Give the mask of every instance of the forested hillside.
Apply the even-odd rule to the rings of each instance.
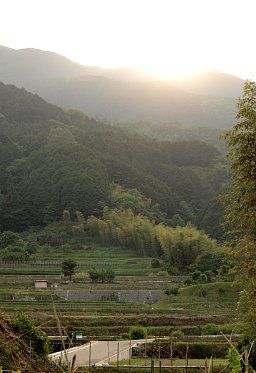
[[[86,217],[92,214],[100,218],[104,206],[111,206],[111,194],[113,190],[113,183],[118,184],[125,189],[137,189],[150,203],[155,212],[154,219],[159,222],[164,221],[171,225],[185,224],[189,221],[203,229],[214,237],[223,238],[219,223],[222,218],[222,211],[215,199],[216,194],[220,191],[227,178],[225,166],[221,160],[219,151],[214,147],[198,141],[181,141],[177,142],[161,141],[127,132],[123,129],[113,127],[89,118],[80,112],[72,110],[65,112],[59,108],[47,103],[38,96],[12,86],[0,83],[0,113],[1,197],[0,202],[1,230],[21,231],[33,226],[41,227],[51,222],[62,219],[63,211],[68,209],[73,217],[78,209]]]
[[[149,120],[153,122],[166,121],[179,122],[191,127],[200,126],[218,128],[228,128],[234,120],[235,114],[235,97],[239,96],[242,92],[243,81],[237,77],[216,72],[207,72],[198,76],[181,80],[164,80],[131,68],[107,69],[79,65],[58,54],[34,49],[26,49],[16,50],[0,46],[0,81],[28,89],[31,92],[36,93],[48,101],[64,108],[73,108],[81,110],[88,116],[113,122],[120,121],[128,121]]]
[[[224,131],[220,129],[207,127],[195,127],[187,126],[181,123],[177,122],[159,122],[155,123],[150,121],[143,120],[136,122],[128,122],[124,121],[113,124],[118,127],[135,132],[139,134],[148,136],[148,137],[161,140],[161,141],[178,142],[186,140],[187,141],[192,141],[194,140],[212,145],[221,153],[225,154],[227,150],[223,136]]]

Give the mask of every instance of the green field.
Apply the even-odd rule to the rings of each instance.
[[[96,268],[107,269],[111,269],[115,271],[116,275],[128,276],[148,274],[150,271],[154,272],[150,265],[151,261],[151,258],[139,257],[134,255],[134,253],[130,250],[117,247],[103,247],[99,244],[93,243],[87,250],[61,250],[57,248],[47,248],[47,251],[40,248],[34,256],[33,260],[29,262],[12,264],[8,263],[1,263],[0,270],[0,274],[12,275],[13,274],[19,275],[23,274],[27,275],[54,276],[60,276],[61,272],[61,262],[68,258],[71,258],[77,262],[76,272],[87,272],[91,269]]]
[[[137,257],[132,251],[117,247],[105,247],[96,243],[90,243],[85,250],[68,250],[49,249],[45,252],[39,249],[33,262],[27,263],[20,263],[12,264],[2,263],[0,267],[0,310],[10,316],[21,310],[28,314],[50,335],[58,334],[57,325],[53,310],[53,303],[65,330],[81,330],[83,334],[93,338],[119,338],[128,334],[131,326],[136,325],[145,327],[149,336],[169,336],[176,330],[181,330],[184,335],[206,333],[205,325],[214,324],[228,332],[234,328],[234,323],[237,316],[236,305],[239,289],[228,283],[215,283],[185,286],[186,276],[170,276],[157,268],[151,268],[151,258]],[[150,305],[142,303],[111,301],[69,301],[59,297],[55,294],[55,290],[74,290],[78,289],[109,290],[113,291],[122,290],[164,290],[171,287],[179,287],[179,293],[175,296],[168,296],[163,294],[163,298],[155,304]],[[114,270],[116,277],[114,283],[92,283],[88,276],[88,271],[94,268]],[[61,275],[61,262],[68,257],[76,261],[77,265],[73,281],[66,281]],[[47,279],[52,287],[43,290],[34,288],[35,279]]]

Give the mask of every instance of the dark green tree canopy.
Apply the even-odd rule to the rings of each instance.
[[[179,220],[184,225],[189,221],[196,225],[200,225],[204,211],[221,186],[218,172],[212,163],[219,153],[213,146],[199,141],[181,141],[171,142],[151,139],[124,129],[108,125],[87,117],[83,114],[75,110],[64,111],[57,107],[49,104],[37,96],[12,86],[7,86],[0,83],[0,153],[1,157],[0,172],[0,230],[22,231],[32,226],[40,227],[62,219],[63,210],[69,210],[73,220],[76,210],[81,211],[86,218],[91,214],[98,216],[102,215],[102,208],[109,203],[111,195],[111,183],[119,184],[123,188],[128,189],[127,193],[121,193],[119,200],[114,201],[113,207],[135,209],[160,222],[164,217],[175,225]],[[211,219],[213,212],[208,209],[207,222]],[[203,227],[207,232],[211,224],[204,224]],[[214,236],[217,229],[213,228],[210,233]]]
[[[229,156],[231,159],[232,189],[229,200],[233,202],[228,209],[227,221],[233,229],[249,236],[255,240],[256,224],[256,137],[256,83],[247,80],[244,89],[244,97],[238,100],[238,112],[237,117],[239,121],[232,130],[227,132],[225,136],[230,149]]]
[[[73,274],[74,274],[77,264],[74,260],[70,259],[67,259],[61,263],[61,271],[65,277],[69,277],[70,281],[71,279]]]
[[[231,162],[232,185],[229,192],[226,196],[227,203],[226,210],[226,223],[229,227],[232,238],[232,250],[236,265],[235,272],[238,280],[244,284],[245,289],[240,298],[240,308],[242,311],[244,319],[249,323],[251,331],[255,338],[256,332],[256,320],[255,316],[256,298],[256,294],[255,290],[256,284],[256,82],[246,81],[244,87],[244,92],[243,97],[238,100],[238,123],[229,131],[225,135],[227,143],[230,149],[229,155]]]

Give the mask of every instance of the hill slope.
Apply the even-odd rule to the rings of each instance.
[[[21,89],[0,83],[0,149],[2,162],[1,169],[1,198],[0,202],[1,218],[1,229],[21,230],[33,225],[42,225],[61,218],[64,209],[68,209],[73,213],[77,210],[82,211],[84,215],[99,214],[103,206],[109,203],[111,182],[115,182],[126,188],[136,188],[144,195],[158,205],[170,220],[177,214],[185,221],[189,220],[199,225],[205,210],[209,211],[209,204],[226,176],[213,167],[213,161],[219,154],[215,147],[196,141],[187,141],[170,143],[146,138],[90,119],[79,112],[73,111],[66,112]],[[215,219],[216,225],[219,219]]]
[[[131,69],[123,69],[111,70],[82,66],[54,53],[31,49],[16,50],[0,47],[0,81],[26,88],[33,93],[37,93],[48,101],[66,108],[75,108],[83,111],[90,116],[115,121],[125,120],[134,121],[145,119],[156,121],[178,121],[191,126],[202,126],[220,128],[229,127],[234,120],[235,114],[235,102],[234,97],[239,89],[237,87],[243,82],[234,77],[229,77],[224,74],[215,73],[214,77],[210,76],[200,77],[196,80],[180,82],[176,81],[168,82],[158,81],[147,75]],[[229,93],[231,97],[222,97]]]
[[[209,71],[204,71],[195,75],[189,76],[184,78],[172,79],[171,82],[174,85],[179,88],[195,94],[209,96],[218,96],[236,98],[242,95],[244,80],[235,76],[228,74],[219,72],[217,71],[211,70]]]

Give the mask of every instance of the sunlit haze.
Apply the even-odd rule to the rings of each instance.
[[[0,45],[16,49],[25,48],[36,48],[58,53],[74,61],[82,64],[113,68],[130,65],[155,73],[161,76],[174,76],[192,73],[201,69],[212,69],[236,75],[243,78],[256,79],[255,24],[255,16],[256,4],[254,0],[106,0],[1,0]]]

